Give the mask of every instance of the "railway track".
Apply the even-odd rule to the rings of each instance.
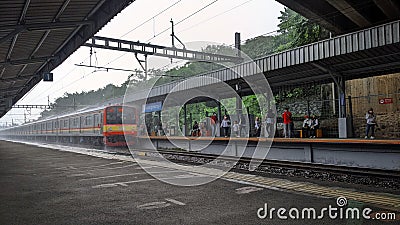
[[[181,163],[198,164],[196,165],[207,163],[217,159],[216,166],[224,166],[228,165],[233,166],[233,169],[248,172],[262,173],[282,175],[301,176],[320,178],[325,178],[329,177],[336,180],[349,181],[357,181],[352,183],[368,183],[386,187],[388,185],[396,188],[400,188],[400,175],[399,171],[393,171],[376,169],[329,165],[300,162],[296,162],[273,160],[258,160],[259,166],[250,172],[249,166],[252,158],[243,157],[239,158],[231,156],[221,156],[196,152],[189,152],[169,150],[160,150],[156,151],[148,150],[133,150],[134,155],[138,153],[151,157],[158,157],[162,156],[169,160]]]

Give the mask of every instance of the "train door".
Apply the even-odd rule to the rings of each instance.
[[[84,118],[81,116],[79,118],[79,133],[82,133],[82,127]]]
[[[103,117],[103,113],[100,113],[100,132],[102,135],[103,131],[103,122],[104,124]]]
[[[94,114],[94,126],[93,133],[97,133],[98,132],[98,128],[100,128],[99,114]]]

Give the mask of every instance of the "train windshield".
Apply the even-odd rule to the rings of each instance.
[[[135,114],[134,109],[130,107],[114,106],[113,107],[109,107],[107,108],[106,117],[106,123],[109,124],[134,124],[135,122]]]

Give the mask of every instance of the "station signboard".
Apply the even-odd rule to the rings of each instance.
[[[382,98],[380,99],[379,100],[379,104],[393,104],[393,98]]]
[[[147,113],[159,111],[163,110],[162,109],[162,102],[153,102],[155,103],[151,103],[143,105],[143,109],[142,112]]]

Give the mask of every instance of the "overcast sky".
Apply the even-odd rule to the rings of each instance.
[[[136,41],[147,42],[160,45],[171,46],[170,29],[159,35],[159,33],[170,27],[171,18],[177,23],[202,8],[210,4],[210,6],[175,26],[175,34],[182,42],[187,43],[199,41],[204,41],[230,45],[234,43],[234,32],[240,32],[242,40],[262,35],[277,30],[278,17],[283,9],[282,5],[273,0],[218,0],[213,4],[214,0],[136,0],[106,25],[95,35]],[[54,75],[54,82],[41,82],[24,97],[18,104],[47,104],[48,95],[51,102],[65,93],[69,93],[93,90],[103,87],[110,83],[120,85],[126,80],[130,73],[118,71],[102,71],[94,72],[93,68],[78,67],[74,64],[90,64],[89,48],[81,47],[61,65],[53,71]],[[132,70],[140,68],[133,53],[126,53],[115,51],[95,49],[96,54],[92,54],[92,65],[119,68]],[[24,109],[11,109],[0,121],[0,125],[13,120],[18,124],[24,121]],[[169,59],[149,58],[149,67],[157,69],[168,64]],[[31,110],[32,115],[26,117],[30,119],[36,119],[41,110]],[[153,17],[173,4],[173,6],[158,16]],[[150,19],[150,21],[140,26],[144,22]]]

